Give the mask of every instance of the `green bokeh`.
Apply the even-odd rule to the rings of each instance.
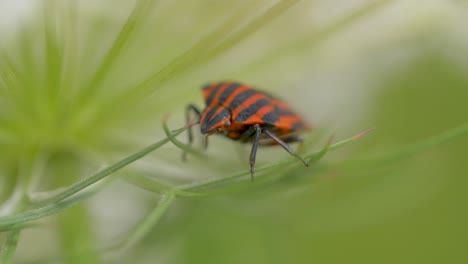
[[[78,2],[68,1],[63,5],[47,0],[42,15],[35,16],[18,30],[18,36],[2,43],[0,67],[0,191],[0,202],[7,202],[17,189],[40,192],[68,186],[94,173],[94,167],[104,167],[164,137],[160,119],[171,111],[171,128],[182,123],[183,107],[189,102],[201,103],[199,86],[207,81],[235,78],[262,84],[285,96],[298,95],[297,101],[291,100],[291,104],[304,112],[310,110],[309,100],[323,96],[323,105],[330,104],[340,96],[338,88],[330,100],[311,84],[329,81],[345,89],[354,89],[348,101],[357,102],[360,93],[366,93],[365,116],[352,118],[355,122],[337,133],[340,138],[376,126],[376,131],[328,156],[314,167],[307,169],[298,163],[294,167],[271,172],[272,178],[285,174],[276,180],[234,193],[219,191],[219,195],[202,199],[177,199],[141,242],[125,250],[105,251],[107,247],[117,241],[153,208],[160,194],[146,196],[143,189],[114,190],[121,180],[102,187],[96,197],[21,231],[17,258],[20,263],[260,263],[468,263],[467,158],[468,136],[464,135],[400,159],[378,158],[468,122],[468,80],[464,40],[433,26],[442,21],[428,19],[406,31],[400,27],[401,34],[382,41],[370,32],[358,36],[370,36],[366,48],[351,53],[339,39],[367,21],[386,14],[380,13],[391,0],[370,2],[335,19],[324,26],[309,25],[317,22],[308,13],[316,7],[306,1],[287,9],[294,1],[286,1],[269,17],[260,15],[271,3],[267,1],[207,1],[204,8],[196,3],[138,1],[134,19],[125,20],[131,8],[129,3],[120,0],[113,10],[97,12],[91,2],[83,4],[95,12],[80,8]],[[248,167],[246,161],[235,156],[235,143],[219,138],[212,140],[207,160],[190,157],[187,163],[180,162],[180,150],[168,145],[118,173],[122,178],[140,173],[161,184],[155,188],[164,189],[167,184],[191,183],[205,178],[226,176]],[[281,149],[261,149],[258,167],[289,157]],[[55,250],[37,257],[34,252],[44,239],[32,234],[40,229],[48,240],[56,243]],[[313,73],[323,67],[331,80],[324,81]],[[368,86],[358,90],[347,78]],[[122,219],[108,216],[123,208]],[[259,23],[243,29],[244,24],[259,18]],[[348,105],[339,108],[336,112],[353,112]],[[121,204],[120,195],[131,202]],[[399,14],[390,19],[395,23]],[[106,232],[118,233],[109,237]],[[46,207],[60,204],[56,201]]]

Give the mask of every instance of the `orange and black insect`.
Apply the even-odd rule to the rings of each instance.
[[[189,104],[186,109],[186,113],[187,123],[191,118],[189,113],[193,112],[197,115],[202,134],[211,135],[217,133],[223,134],[229,138],[243,143],[254,142],[250,154],[250,171],[253,179],[257,149],[259,145],[280,145],[287,151],[308,166],[308,163],[293,150],[287,143],[303,141],[299,134],[312,128],[303,121],[301,117],[292,110],[288,104],[267,93],[237,82],[229,81],[223,81],[209,84],[203,87],[202,90],[206,106],[204,110],[200,111],[195,105]],[[188,128],[188,139],[190,145],[193,139],[191,128]]]

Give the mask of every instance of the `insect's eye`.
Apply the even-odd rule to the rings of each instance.
[[[229,127],[231,126],[231,122],[228,120],[224,123],[224,127],[228,128]]]

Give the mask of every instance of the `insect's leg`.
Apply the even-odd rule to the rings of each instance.
[[[287,137],[282,139],[284,141],[282,142],[288,143],[299,142],[299,144],[297,148],[296,153],[303,153],[304,149],[304,142],[302,137],[298,135],[291,135]]]
[[[201,111],[198,108],[198,107],[193,104],[188,104],[190,105],[187,105],[185,113],[186,118],[186,122],[188,125],[191,120],[190,113],[193,112],[197,117],[197,121],[198,123],[201,115]],[[193,137],[192,126],[189,126],[187,129],[188,144],[191,145],[193,141]],[[186,154],[185,150],[182,154],[182,158],[185,162],[186,158]]]
[[[201,115],[201,111],[198,108],[198,107],[192,104],[188,104],[186,108],[186,122],[187,124],[191,121],[190,112],[194,112],[195,114],[198,118],[199,119]],[[191,143],[193,142],[193,138],[191,126],[187,129],[188,140],[190,144]],[[196,121],[199,122],[199,121],[200,120]]]
[[[246,131],[242,133],[238,140],[238,141],[242,142],[246,142],[247,139],[251,136],[256,133],[257,129],[256,125],[252,126],[250,126]]]
[[[282,139],[283,142],[288,143],[298,142],[302,143],[303,142],[303,138],[301,136],[297,135],[289,135],[291,136],[287,136],[287,137]]]
[[[253,144],[250,155],[250,165],[251,179],[253,182],[254,172],[254,167],[256,159],[256,155],[259,144],[260,139],[262,132],[261,126],[257,124],[252,127],[255,129],[255,136]],[[244,133],[249,132],[250,129]]]
[[[287,151],[292,155],[298,159],[302,161],[305,166],[306,166],[310,165],[299,155],[284,141],[279,138],[273,133],[265,129],[263,132],[279,144]]]

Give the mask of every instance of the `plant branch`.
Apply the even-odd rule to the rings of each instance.
[[[8,264],[13,263],[13,261],[15,254],[17,246],[20,233],[20,229],[15,229],[8,232],[4,245],[0,249],[0,263],[4,264]]]
[[[63,191],[51,197],[49,197],[37,203],[36,205],[41,206],[47,204],[55,203],[73,195],[91,185],[97,182],[115,172],[147,155],[165,144],[171,140],[169,138],[165,138],[133,154],[126,157],[121,160],[89,177],[82,181],[78,182],[74,184],[70,187]],[[187,128],[183,128],[175,131],[172,135],[175,136],[183,132]]]

